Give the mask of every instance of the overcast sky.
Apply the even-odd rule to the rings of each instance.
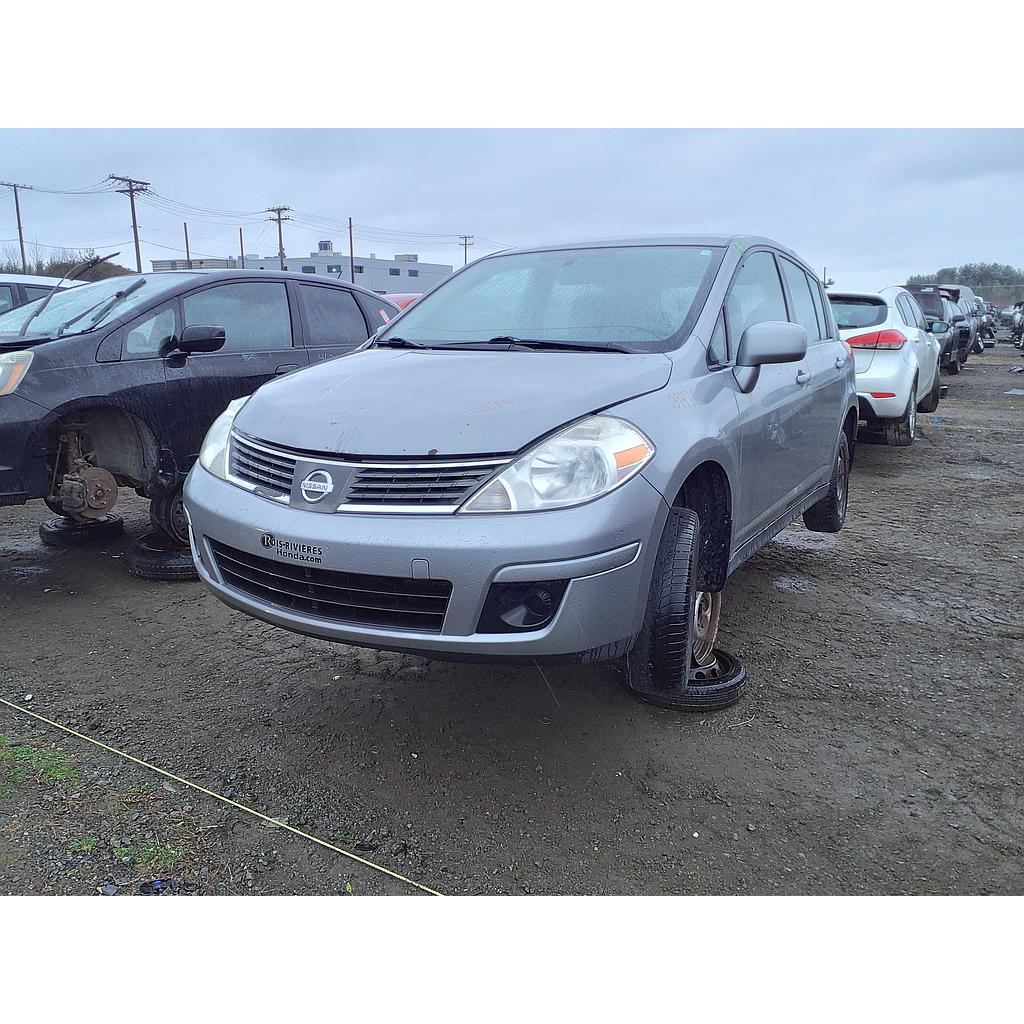
[[[295,207],[297,221],[286,225],[285,244],[289,256],[303,256],[325,238],[347,253],[346,220],[350,215],[357,226],[356,256],[418,252],[423,260],[461,264],[458,234],[476,235],[471,257],[504,245],[638,233],[745,232],[768,235],[791,247],[844,288],[878,288],[944,266],[984,260],[1024,266],[1024,131],[725,130],[545,131],[351,130],[74,130],[24,131],[0,130],[0,179],[55,189],[79,189],[116,174],[148,180],[159,196],[203,210],[185,214],[156,199],[139,205],[144,270],[152,259],[183,255],[182,220],[188,219],[193,255],[236,255],[242,225],[247,253],[276,254],[276,231],[259,211],[274,204]],[[128,198],[115,194],[63,194],[22,192],[22,212],[28,244],[122,249],[119,262],[134,267]],[[10,249],[17,236],[11,191],[0,188],[0,247]]]

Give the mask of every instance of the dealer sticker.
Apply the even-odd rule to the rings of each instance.
[[[270,532],[266,532],[261,535],[260,541],[262,546],[278,558],[312,564],[322,564],[325,548],[321,546],[311,545],[279,538]]]

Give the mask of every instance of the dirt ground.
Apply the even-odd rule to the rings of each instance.
[[[744,659],[751,680],[746,698],[728,711],[694,718],[654,709],[631,698],[616,666],[522,668],[447,664],[338,646],[289,634],[232,612],[192,583],[146,583],[129,576],[121,558],[129,539],[147,528],[145,503],[124,498],[127,535],[116,543],[64,552],[42,547],[35,530],[47,513],[41,503],[0,511],[0,695],[90,735],[448,893],[1022,893],[1024,745],[1021,740],[1024,571],[1024,398],[1004,394],[1024,385],[1019,352],[1002,344],[968,363],[936,414],[920,416],[918,442],[908,449],[859,446],[846,529],[838,536],[816,535],[794,526],[734,575],[727,589],[721,645]],[[409,887],[0,706],[0,892],[131,893],[158,878],[173,892],[404,894]]]

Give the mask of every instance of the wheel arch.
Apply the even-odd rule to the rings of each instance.
[[[719,461],[709,457],[690,471],[676,493],[671,503],[673,508],[688,508],[696,513],[700,522],[700,535],[697,577],[700,590],[719,591],[723,589],[728,575],[733,529],[732,506],[732,488],[727,471]]]

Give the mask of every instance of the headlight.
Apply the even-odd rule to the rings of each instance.
[[[200,450],[199,461],[203,468],[221,479],[228,479],[228,458],[231,427],[235,417],[251,396],[245,396],[229,403],[224,412],[217,417],[209,429]]]
[[[0,396],[11,394],[15,391],[27,372],[32,362],[34,355],[32,351],[19,351],[15,352],[0,354]]]
[[[536,446],[507,467],[495,478],[475,493],[458,511],[469,513],[534,511],[576,505],[611,491],[639,472],[655,453],[654,445],[632,424],[613,416],[595,415],[576,422]]]

